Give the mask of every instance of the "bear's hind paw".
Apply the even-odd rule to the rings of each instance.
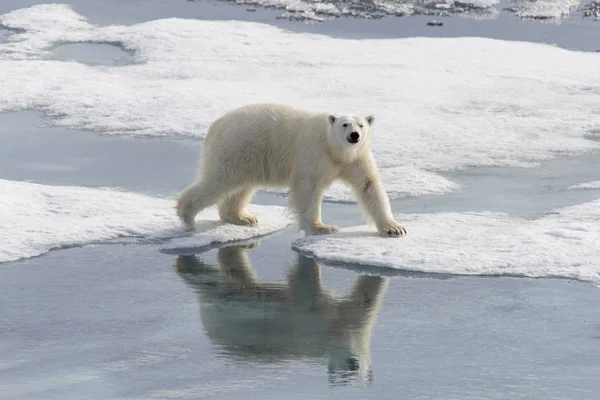
[[[234,216],[221,217],[221,221],[237,225],[248,226],[254,226],[258,225],[258,219],[254,216],[246,213]]]
[[[307,235],[318,235],[331,234],[339,232],[339,228],[334,225],[318,224],[313,226],[306,230]]]

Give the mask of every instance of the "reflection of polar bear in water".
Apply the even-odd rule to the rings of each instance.
[[[301,229],[307,234],[325,234],[337,232],[337,226],[324,224],[321,219],[321,203],[324,191],[336,180],[342,180],[351,185],[363,210],[375,224],[382,235],[396,236],[405,234],[406,230],[394,220],[388,198],[378,173],[370,148],[372,129],[374,118],[311,112],[289,106],[276,104],[255,104],[233,110],[212,123],[204,143],[202,163],[198,179],[182,192],[177,202],[177,213],[189,231],[195,228],[194,220],[198,212],[205,208],[218,204],[221,220],[240,225],[254,225],[259,221],[247,212],[246,207],[257,189],[267,187],[281,187],[290,189],[290,205],[297,215]]]
[[[214,268],[204,263],[195,256],[180,256],[177,261],[177,270],[182,278],[198,293],[202,322],[208,337],[222,348],[229,356],[252,362],[278,362],[291,359],[307,359],[328,361],[330,382],[337,384],[372,380],[370,345],[371,332],[387,285],[387,279],[368,275],[359,276],[349,294],[340,298],[334,297],[321,287],[320,266],[312,259],[300,256],[298,263],[290,272],[287,284],[259,282],[251,264],[245,247],[226,247],[218,250],[219,268]]]

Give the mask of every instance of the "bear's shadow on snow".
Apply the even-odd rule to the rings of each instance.
[[[167,242],[167,246],[158,250],[164,254],[181,256],[192,255],[198,255],[216,249],[232,246],[240,246],[250,249],[258,246],[261,240],[268,238],[280,233],[279,231],[263,234],[258,234],[247,239],[241,239],[221,240],[215,237],[213,242],[201,245],[178,245],[177,243],[171,244]],[[196,220],[196,232],[188,232],[181,228],[174,228],[162,230],[155,233],[153,238],[148,239],[147,242],[158,242],[169,241],[181,238],[188,238],[192,241],[195,236],[201,237],[205,233],[222,226],[229,226],[229,223],[213,220]],[[247,227],[242,227],[231,225],[235,229],[254,229]]]
[[[286,282],[261,280],[253,268],[247,251],[256,244],[245,244],[218,248],[217,265],[209,265],[196,255],[178,255],[174,268],[181,278],[197,295],[202,323],[208,338],[226,356],[235,361],[256,364],[275,364],[292,361],[325,364],[330,385],[348,385],[370,383],[374,379],[370,349],[371,333],[389,281],[381,276],[358,275],[350,292],[343,296],[334,295],[323,287],[321,279],[321,266],[313,259],[298,255],[297,262],[292,266]]]

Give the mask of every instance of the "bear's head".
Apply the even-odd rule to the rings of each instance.
[[[354,154],[370,142],[372,127],[374,120],[374,116],[368,116],[365,118],[357,116],[344,114],[330,114],[328,117],[329,124],[328,137],[329,144],[334,152],[340,155],[345,154],[349,155]]]

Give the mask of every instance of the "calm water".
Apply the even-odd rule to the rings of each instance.
[[[290,244],[299,234],[293,228],[245,246],[230,245],[193,255],[164,254],[154,245],[99,245],[63,250],[0,267],[0,399],[313,399],[332,398],[355,399],[596,399],[600,388],[600,290],[586,283],[550,279],[460,277],[401,272],[389,278],[370,274],[369,267],[327,267],[291,251]],[[201,141],[118,138],[45,126],[42,114],[27,112],[0,114],[0,174],[1,178],[62,185],[109,186],[160,196],[171,196],[187,184],[195,173]],[[437,31],[425,25],[428,16],[374,20],[335,19],[315,26],[275,19],[279,11],[252,12],[226,4],[151,1],[103,2],[76,0],[75,8],[96,23],[132,22],[170,16],[255,19],[303,31],[314,31],[346,36],[459,35],[464,32],[509,38],[523,33],[522,39],[544,41],[561,36],[562,46],[594,49],[587,37],[592,21],[567,20],[560,26],[520,20],[505,12],[492,22],[450,18]],[[401,199],[393,202],[394,211],[410,212],[492,210],[533,218],[551,209],[598,198],[598,191],[563,191],[570,184],[598,179],[599,155],[552,161],[538,169],[486,168],[447,175],[464,188],[451,195]],[[52,57],[101,65],[122,65],[130,62],[128,54],[110,45],[60,45]],[[364,223],[355,205],[325,204],[323,217],[342,226]],[[253,201],[263,204],[286,204],[283,197],[260,192]],[[0,3],[0,13],[36,2],[7,0]]]

